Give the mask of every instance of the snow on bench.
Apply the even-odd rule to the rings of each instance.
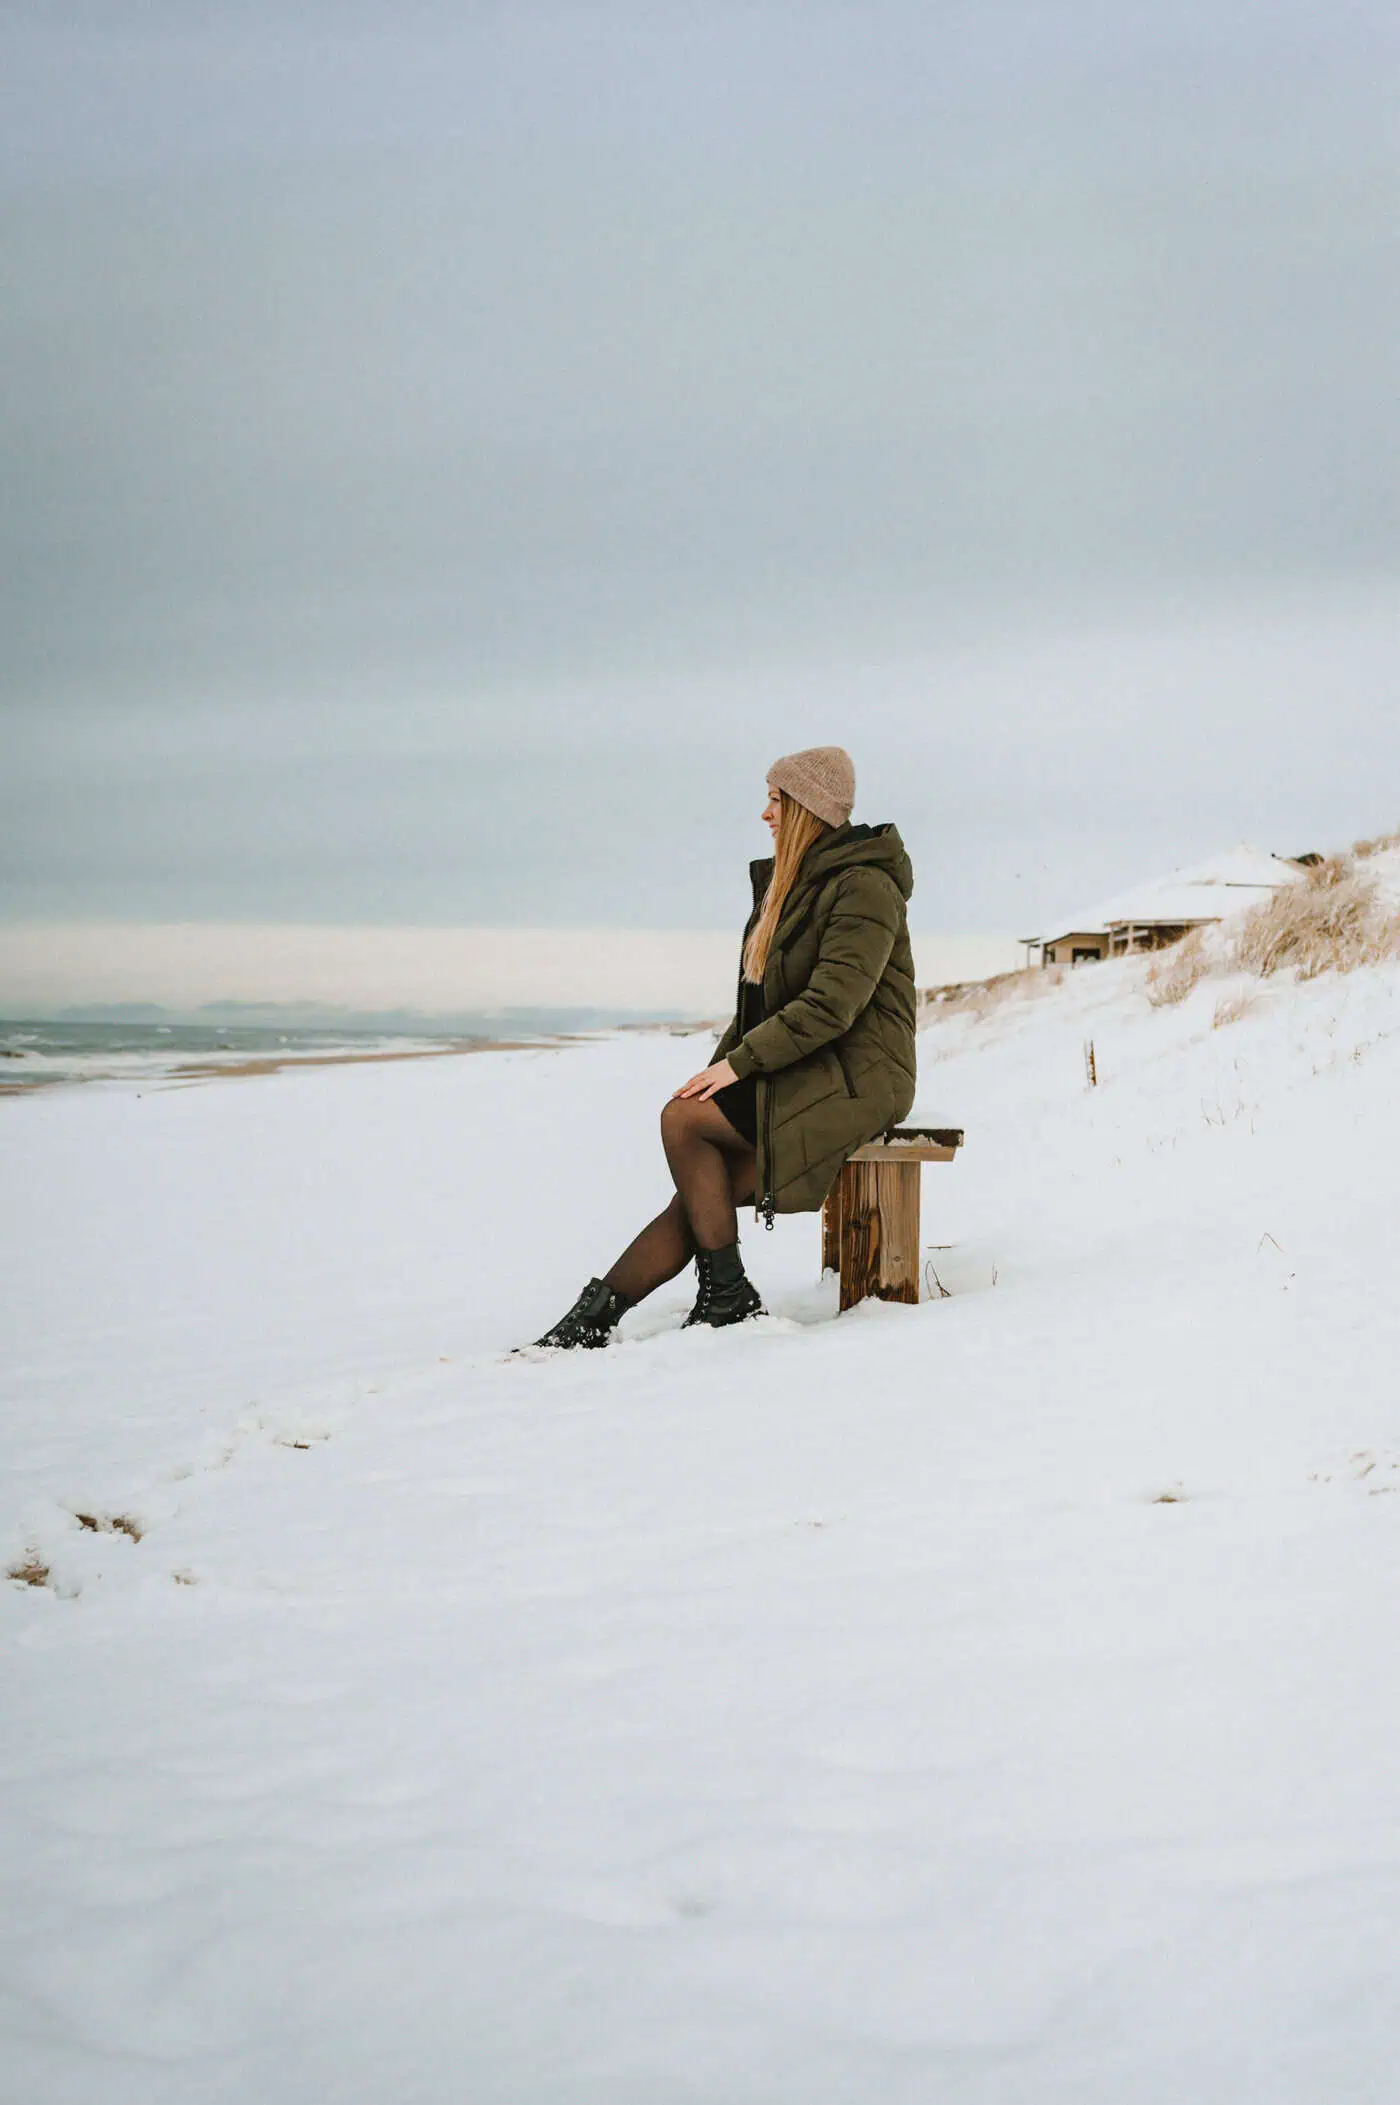
[[[920,1182],[923,1162],[952,1162],[964,1138],[962,1129],[901,1126],[856,1150],[845,1164],[823,1207],[823,1269],[839,1272],[840,1308],[843,1312],[868,1297],[910,1303],[918,1302],[920,1282]]]

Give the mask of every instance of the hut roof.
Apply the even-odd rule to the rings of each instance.
[[[1059,933],[1105,932],[1116,926],[1176,925],[1218,920],[1257,903],[1284,884],[1299,880],[1304,872],[1290,860],[1242,843],[1198,863],[1136,886],[1088,910],[1047,923],[1058,933],[1022,940],[1055,942]]]

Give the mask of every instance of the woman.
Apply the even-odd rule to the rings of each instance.
[[[624,1312],[695,1260],[700,1290],[687,1322],[725,1327],[764,1311],[740,1259],[736,1208],[753,1201],[770,1227],[775,1213],[818,1210],[849,1153],[907,1115],[915,1094],[915,991],[905,909],[913,884],[911,864],[895,826],[850,825],[855,783],[852,761],[840,747],[818,747],[787,756],[770,768],[764,819],[774,836],[774,857],[751,864],[755,904],[744,934],[736,1014],[717,1046],[711,1064],[676,1090],[660,1116],[662,1143],[677,1195],[537,1344],[557,1348],[604,1346]]]

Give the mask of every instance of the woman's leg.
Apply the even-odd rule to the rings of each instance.
[[[693,1258],[694,1249],[683,1207],[678,1196],[635,1237],[604,1277],[606,1283],[634,1304],[680,1273]]]
[[[674,1098],[665,1105],[660,1119],[663,1148],[697,1250],[714,1251],[734,1244],[738,1237],[736,1202],[752,1197],[756,1180],[756,1152],[715,1103],[691,1098]]]
[[[662,1138],[677,1187],[677,1197],[636,1236],[605,1276],[605,1282],[634,1304],[682,1271],[698,1248],[717,1249],[737,1240],[737,1207],[753,1199],[756,1181],[756,1153],[713,1104],[673,1098],[662,1113]]]

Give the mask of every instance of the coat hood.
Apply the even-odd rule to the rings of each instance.
[[[881,869],[892,879],[906,902],[911,898],[914,882],[912,864],[897,827],[890,822],[874,826],[847,822],[823,835],[807,852],[794,883],[794,895],[810,885],[818,885],[847,869],[864,866]],[[755,904],[761,900],[774,867],[772,857],[754,861],[751,865]]]

